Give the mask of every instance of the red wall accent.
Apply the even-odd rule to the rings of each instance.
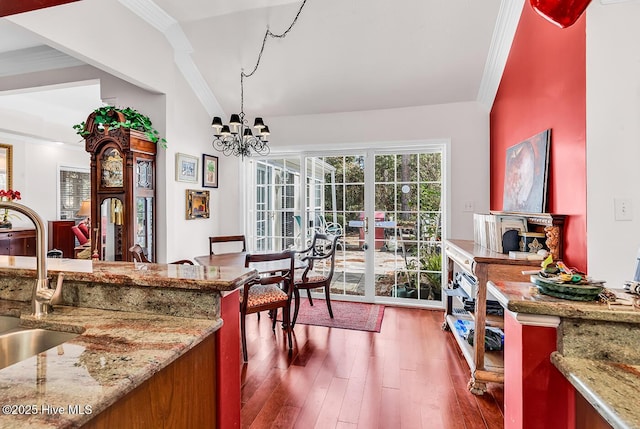
[[[506,149],[546,129],[551,129],[551,136],[549,174],[548,212],[569,215],[566,222],[564,262],[585,272],[587,268],[586,226],[586,36],[585,13],[572,27],[561,29],[542,18],[526,2],[490,116],[490,206],[492,210],[502,210]]]

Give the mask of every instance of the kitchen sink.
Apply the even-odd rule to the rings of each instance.
[[[6,316],[0,316],[0,333],[13,329],[18,327],[20,323],[20,318],[18,317]]]
[[[16,329],[0,334],[0,369],[4,368],[57,346],[76,337],[79,334],[37,328],[35,329]]]

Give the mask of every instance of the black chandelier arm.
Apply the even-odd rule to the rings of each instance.
[[[226,156],[232,155],[245,157],[246,156],[251,156],[252,151],[259,155],[264,156],[270,154],[270,149],[267,141],[255,136],[245,137],[243,138],[238,135],[230,135],[226,136],[215,136],[212,144],[215,149],[221,152]]]

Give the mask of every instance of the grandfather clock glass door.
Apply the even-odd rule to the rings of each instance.
[[[124,197],[125,181],[125,160],[118,148],[107,145],[99,157],[100,185],[99,240],[101,260],[120,261],[125,260],[126,256],[123,241],[126,230],[125,218],[126,202]]]
[[[134,170],[135,168],[135,233],[135,243],[139,244],[143,249],[145,254],[149,260],[155,260],[153,236],[154,238],[154,207],[155,203],[154,198],[154,161],[145,157],[135,157]]]

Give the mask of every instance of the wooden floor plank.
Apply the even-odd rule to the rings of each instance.
[[[332,428],[336,427],[338,422],[340,412],[347,388],[348,380],[343,378],[333,377],[321,408],[315,426],[316,429]]]
[[[379,428],[438,429],[499,429],[503,427],[503,385],[489,383],[487,393],[479,398],[471,394],[466,386],[470,376],[469,369],[451,334],[441,329],[444,316],[442,311],[387,306],[380,333],[353,331],[298,324],[294,330],[294,351],[289,353],[283,332],[271,332],[271,320],[263,315],[260,321],[251,316],[247,321],[249,361],[242,370],[242,428],[316,428],[373,429]]]

